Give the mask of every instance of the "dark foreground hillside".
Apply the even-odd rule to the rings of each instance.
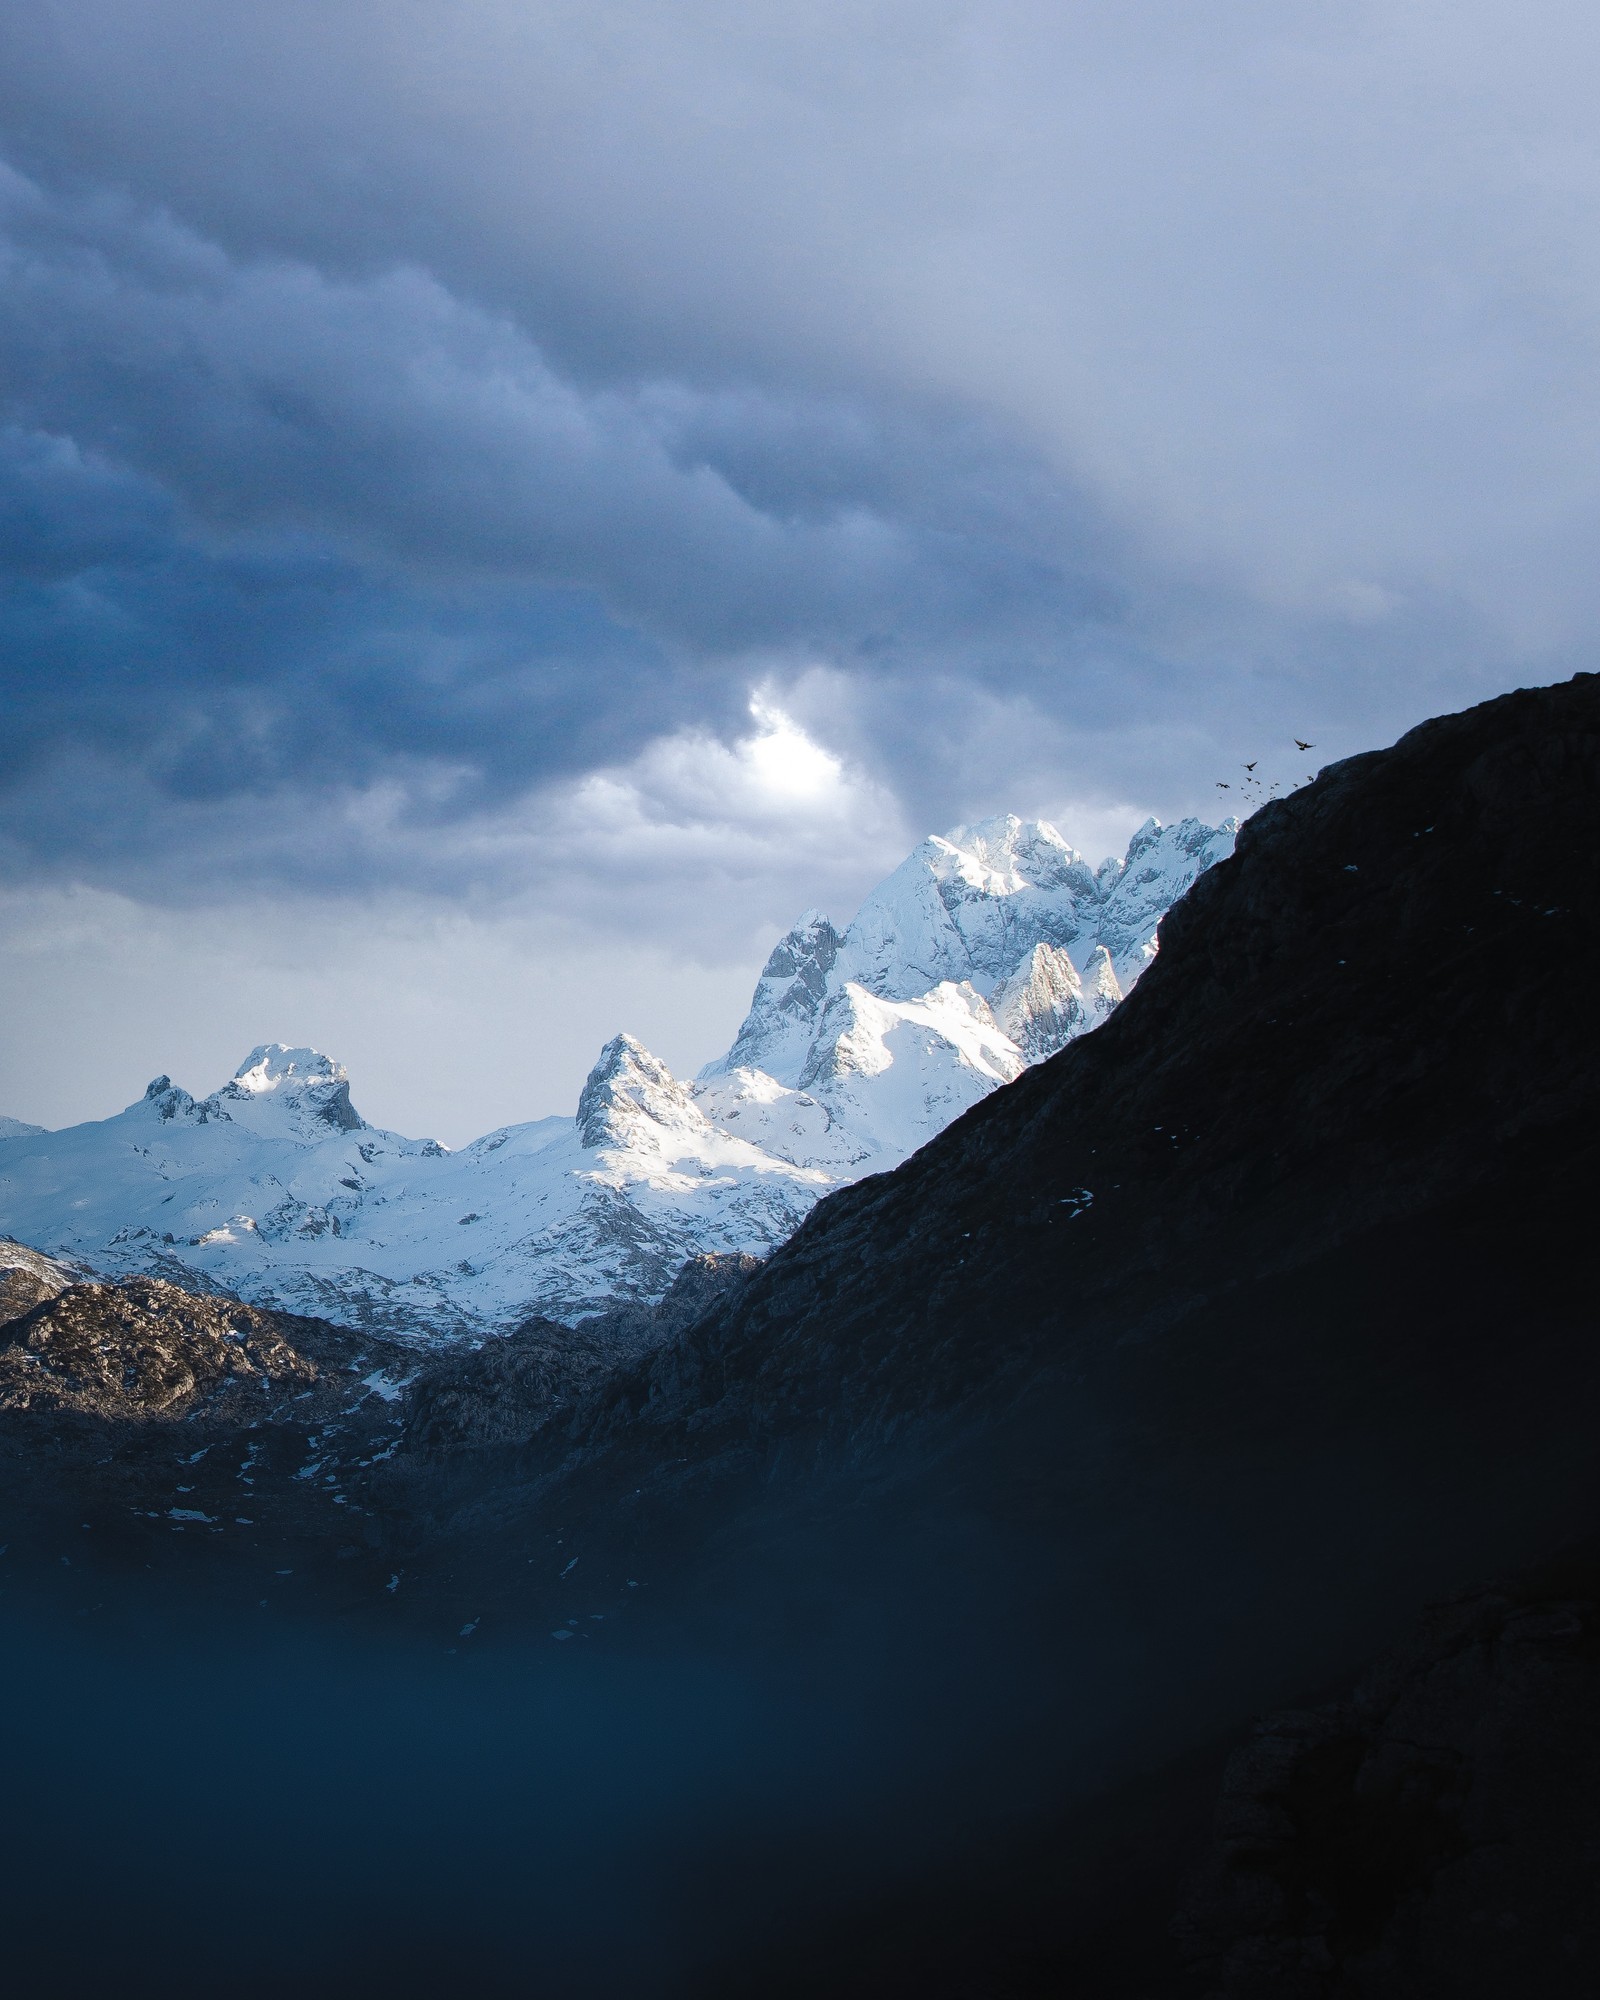
[[[748,1643],[814,1649],[818,1671],[849,1675],[864,1655],[949,1753],[1028,1765],[1064,1799],[1116,1786],[1245,1723],[1253,1711],[1336,1683],[1411,1624],[1425,1601],[1546,1559],[1600,1527],[1600,1346],[1585,1244],[1597,1183],[1595,995],[1600,964],[1600,681],[1587,677],[1423,726],[1391,751],[1351,760],[1246,825],[1236,858],[1209,873],[1166,922],[1159,962],[1108,1026],[979,1107],[897,1172],[833,1198],[733,1301],[499,1468],[493,1492],[460,1511],[450,1541],[460,1563],[491,1562],[512,1525],[554,1520],[594,1569],[666,1566],[708,1620],[728,1619]],[[1585,1978],[1599,1967],[1591,1917],[1579,1926]]]
[[[405,1362],[364,1349],[340,1359],[327,1329],[285,1326],[278,1388],[222,1386],[177,1416],[106,1415],[71,1382],[46,1407],[11,1410],[0,1465],[14,1542],[62,1592],[88,1563],[84,1597],[159,1580],[222,1630],[301,1605],[302,1628],[463,1662],[498,1647],[496,1675],[473,1684],[507,1770],[536,1710],[562,1735],[578,1702],[597,1743],[629,1740],[627,1718],[653,1715],[624,1777],[595,1753],[596,1785],[627,1832],[595,1837],[593,1804],[564,1803],[561,1827],[506,1833],[505,1806],[434,1789],[348,1844],[471,1839],[495,1828],[466,1893],[436,1867],[437,1961],[379,1938],[358,1895],[290,1967],[301,1991],[400,1990],[469,1966],[480,1990],[602,1994],[1584,1995],[1600,1989],[1600,1370],[1587,1238],[1597,1182],[1594,996],[1600,990],[1600,679],[1520,693],[1416,731],[1253,818],[1222,863],[1169,916],[1160,958],[1111,1023],[988,1100],[907,1164],[824,1203],[787,1247],[753,1275],[713,1272],[694,1296],[706,1306],[632,1330],[623,1362],[595,1330],[450,1357],[397,1390]],[[346,1733],[305,1782],[377,1795]],[[583,1889],[526,1912],[555,1855],[598,1856]],[[46,1301],[19,1320],[40,1356],[72,1315]],[[327,1803],[280,1830],[287,1854],[326,1839]],[[449,1704],[394,1747],[413,1760],[455,1726]],[[661,1901],[636,1938],[624,1920],[645,1882]],[[244,1704],[278,1751],[281,1704]]]

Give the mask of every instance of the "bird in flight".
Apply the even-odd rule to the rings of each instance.
[[[1217,788],[1225,789],[1229,789],[1232,787],[1225,781],[1217,781]]]
[[[1299,739],[1293,739],[1296,743],[1297,748],[1302,752],[1308,751],[1316,746],[1314,744],[1302,741]]]
[[[1242,766],[1248,772],[1253,772],[1257,764],[1253,761]]]

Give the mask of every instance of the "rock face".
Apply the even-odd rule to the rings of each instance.
[[[1100,1024],[1153,953],[1156,924],[1171,901],[1232,845],[1232,827],[1144,827],[1124,860],[1092,871],[1052,827],[1007,818],[927,842],[870,897],[846,933],[810,912],[773,953],[730,1056],[693,1084],[681,1081],[629,1034],[608,1041],[583,1087],[575,1119],[551,1118],[495,1130],[456,1153],[368,1125],[353,1106],[346,1071],[316,1050],[273,1043],[254,1048],[223,1088],[198,1101],[163,1074],[120,1116],[56,1133],[20,1132],[0,1148],[0,1223],[27,1241],[120,1275],[136,1271],[393,1336],[435,1337],[511,1330],[535,1314],[567,1323],[614,1302],[660,1300],[687,1258],[765,1253],[785,1239],[822,1193],[903,1159],[953,1118],[1067,1040]]]
[[[19,1243],[0,1238],[0,1327],[42,1301],[52,1298],[90,1274],[86,1271],[44,1256]]]
[[[1088,989],[1069,955],[1063,949],[1041,941],[1018,969],[995,989],[990,1004],[997,1024],[1030,1062],[1043,1059],[1104,1020],[1124,996],[1104,947],[1097,947],[1090,960]]]
[[[193,1294],[161,1280],[134,1277],[116,1284],[71,1284],[0,1328],[0,1411],[64,1411],[118,1421],[189,1417],[201,1404],[258,1400],[248,1392],[269,1396],[274,1388],[312,1386],[318,1379],[317,1367],[287,1341],[273,1316],[231,1300]]]
[[[427,1462],[457,1452],[526,1444],[540,1430],[566,1412],[604,1376],[658,1348],[718,1303],[734,1295],[760,1266],[754,1257],[704,1255],[687,1262],[661,1302],[625,1305],[569,1326],[533,1318],[510,1334],[468,1351],[447,1353],[424,1363],[407,1389],[402,1448],[409,1455]]]
[[[1600,1568],[1592,1557],[1436,1608],[1417,1631],[1366,1674],[1348,1701],[1265,1719],[1228,1766],[1212,1849],[1185,1894],[1178,1931],[1197,1991],[1212,2000],[1330,2000],[1345,1993],[1385,2000],[1430,1993],[1485,2000],[1527,1990],[1576,2000],[1600,1990],[1600,1926],[1595,1917],[1595,1871],[1600,1835]]]

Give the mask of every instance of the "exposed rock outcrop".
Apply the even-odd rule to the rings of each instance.
[[[158,1279],[133,1278],[114,1283],[74,1284],[46,1298],[0,1329],[0,1410],[64,1411],[118,1421],[182,1418],[227,1396],[256,1398],[277,1389],[309,1387],[318,1381],[317,1366],[285,1339],[276,1316],[225,1298],[194,1294]]]
[[[524,1444],[607,1374],[659,1347],[744,1285],[761,1264],[753,1256],[707,1254],[687,1262],[660,1303],[623,1305],[569,1327],[541,1318],[532,1319],[509,1335],[429,1359],[409,1385],[403,1447],[409,1459],[438,1460],[454,1452]]]
[[[0,1239],[0,1328],[43,1301],[53,1298],[91,1274],[8,1239]]]

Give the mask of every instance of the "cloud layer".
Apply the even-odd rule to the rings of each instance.
[[[408,907],[547,929],[597,966],[620,937],[743,988],[760,943],[799,903],[850,898],[902,839],[999,807],[1054,813],[1091,848],[1143,813],[1205,809],[1236,762],[1310,737],[1320,760],[1384,740],[1424,714],[1589,662],[1599,626],[1600,120],[1591,89],[1600,25],[1576,5],[1291,5],[828,0],[814,6],[630,0],[291,0],[267,10],[195,0],[55,0],[0,23],[0,858],[17,896],[107,895],[149,910]]]

